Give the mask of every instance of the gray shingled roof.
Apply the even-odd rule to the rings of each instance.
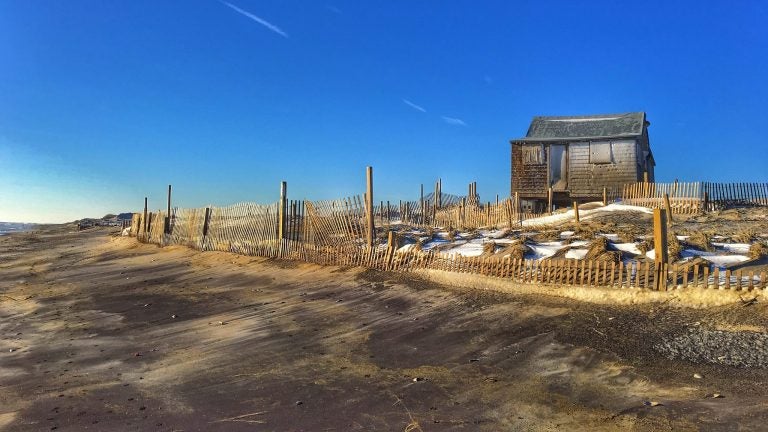
[[[540,116],[534,117],[525,137],[515,141],[551,141],[583,139],[634,137],[642,134],[645,121],[645,112],[640,112],[629,113],[577,116]]]

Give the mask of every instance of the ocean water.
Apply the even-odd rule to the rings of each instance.
[[[29,230],[34,228],[35,224],[21,223],[4,222],[0,222],[0,235],[3,235],[16,232],[21,232]]]

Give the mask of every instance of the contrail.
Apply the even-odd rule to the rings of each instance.
[[[467,126],[467,125],[462,119],[449,117],[445,116],[441,116],[442,120],[447,123],[453,125],[463,126]]]
[[[422,107],[418,105],[417,105],[410,101],[406,99],[402,99],[402,100],[405,104],[418,111],[426,113],[428,111]]]
[[[251,19],[264,26],[270,30],[288,39],[288,35],[278,27],[259,17],[232,4],[226,1],[220,0],[221,3],[229,7],[239,13]]]

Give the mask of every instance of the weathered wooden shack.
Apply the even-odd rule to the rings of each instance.
[[[543,211],[547,205],[549,187],[553,192],[553,203],[557,206],[569,205],[573,201],[581,202],[602,199],[603,189],[610,191],[619,190],[625,184],[644,180],[653,181],[655,163],[649,142],[648,129],[649,123],[644,112],[633,113],[575,116],[540,116],[534,117],[525,137],[511,140],[511,194],[518,193],[523,207],[531,211]]]

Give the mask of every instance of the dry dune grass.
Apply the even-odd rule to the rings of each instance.
[[[501,257],[502,256],[510,255],[511,259],[515,260],[519,259],[523,259],[526,254],[532,251],[531,248],[526,245],[524,241],[521,240],[510,244],[503,249],[500,253]]]
[[[536,234],[531,238],[535,241],[538,242],[556,241],[560,240],[560,230],[546,230],[548,231],[543,231]]]
[[[711,245],[707,234],[701,231],[692,231],[688,237],[685,241],[687,245],[693,248],[704,251],[712,251],[713,249],[712,245]]]
[[[680,259],[683,248],[675,233],[670,231],[668,237],[668,254],[669,262],[675,262]]]
[[[592,260],[612,262],[619,262],[621,259],[621,251],[609,250],[609,242],[605,236],[597,236],[590,244],[584,259],[587,260]]]
[[[494,255],[496,248],[496,244],[494,241],[491,241],[483,243],[483,249],[482,256],[489,256]]]
[[[566,246],[557,250],[555,253],[548,257],[543,259],[549,260],[558,259],[564,259],[568,251],[572,249],[572,247],[570,246]]]
[[[741,243],[751,243],[757,236],[757,231],[751,227],[746,228],[741,228],[738,232],[731,236],[731,238],[734,242]]]
[[[608,239],[602,236],[598,236],[597,238],[593,239],[589,246],[588,251],[584,258],[584,259],[589,260],[597,259],[601,255],[608,251]]]
[[[654,248],[654,243],[652,239],[644,239],[637,244],[637,249],[638,249],[640,253],[638,256],[640,258],[644,258],[646,253]]]
[[[763,257],[768,256],[768,246],[763,242],[756,242],[750,245],[749,254],[750,258],[754,259],[758,259]]]

